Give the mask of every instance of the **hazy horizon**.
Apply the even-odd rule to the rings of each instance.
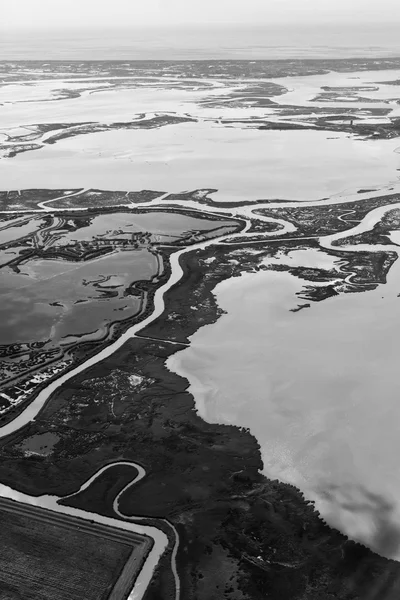
[[[316,58],[342,58],[400,56],[400,43],[398,33],[400,25],[400,3],[396,0],[318,0],[248,0],[203,0],[202,4],[189,0],[128,0],[62,0],[0,0],[0,60],[50,60],[54,59],[75,60],[116,60],[233,59]]]
[[[0,35],[0,60],[185,60],[239,59],[250,60],[264,59],[327,58],[376,58],[400,56],[400,43],[397,24],[382,25],[381,23],[352,25],[327,24],[323,25],[309,24],[264,25],[252,26],[247,24],[222,26],[213,22],[211,26],[177,24],[166,28],[142,26],[75,28],[54,29],[50,28],[20,30],[10,30]]]
[[[322,0],[249,0],[203,0],[202,4],[187,0],[116,0],[112,2],[101,0],[0,0],[0,60],[75,60],[113,60],[236,59],[313,58],[343,58],[400,56],[400,43],[398,33],[400,25],[400,3],[396,0]]]

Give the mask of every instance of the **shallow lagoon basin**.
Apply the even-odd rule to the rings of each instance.
[[[158,273],[158,262],[155,256],[147,250],[132,250],[118,252],[101,258],[83,263],[72,263],[60,260],[34,260],[21,267],[21,274],[0,270],[0,338],[3,344],[53,339],[56,344],[64,336],[95,332],[111,322],[126,319],[136,314],[140,308],[140,298],[124,295],[124,290],[137,280],[147,280]],[[116,288],[114,274],[118,274],[120,283]]]
[[[400,108],[396,105],[388,105],[383,101],[400,98],[400,85],[387,85],[383,82],[400,80],[400,70],[394,69],[390,70],[366,71],[343,73],[333,72],[305,77],[294,76],[274,79],[270,80],[287,88],[289,93],[273,98],[277,104],[311,107],[324,107],[331,109],[337,107],[355,107],[354,98],[350,98],[348,102],[344,101],[337,102],[333,99],[329,101],[315,101],[316,96],[324,92],[323,87],[327,86],[333,88],[347,88],[369,87],[378,89],[366,91],[360,91],[354,94],[372,100],[372,103],[366,103],[356,102],[357,107],[368,108],[389,108],[393,111],[391,116],[400,115]]]
[[[400,476],[398,462],[400,410],[399,349],[393,327],[400,315],[400,304],[397,295],[400,291],[399,266],[396,262],[389,276],[389,283],[372,292],[344,295],[327,300],[295,313],[289,311],[304,302],[296,295],[307,283],[285,272],[270,271],[244,275],[222,282],[216,289],[218,305],[227,312],[213,325],[201,328],[192,338],[190,347],[174,355],[168,362],[168,368],[189,379],[199,414],[209,422],[231,423],[250,428],[261,446],[265,475],[297,485],[313,501],[327,522],[386,556],[400,559]],[[315,255],[308,261],[315,264]]]
[[[16,104],[11,103],[11,93],[9,97],[10,103],[3,106],[0,115],[0,130],[38,123],[65,123],[96,122],[109,123],[136,120],[137,116],[144,113],[162,112],[183,113],[188,112],[195,107],[197,102],[208,96],[224,93],[224,85],[215,84],[215,89],[203,89],[197,90],[174,89],[174,82],[171,82],[171,89],[147,87],[135,87],[127,90],[122,83],[122,87],[110,90],[90,90],[95,84],[88,79],[85,83],[76,84],[67,80],[58,80],[58,88],[74,90],[78,87],[87,87],[88,91],[83,91],[81,97],[55,100],[50,102],[45,100],[26,103],[18,102],[19,95],[15,95]],[[50,97],[51,89],[56,82],[46,82],[37,84],[42,95]],[[97,87],[104,88],[109,85],[106,80],[98,83]],[[167,81],[161,80],[160,84],[168,87]],[[135,80],[132,78],[132,85],[135,86]],[[191,86],[196,83],[191,81]]]
[[[61,438],[58,434],[51,432],[45,432],[47,433],[37,434],[29,437],[20,443],[19,447],[27,456],[32,455],[47,456],[51,454],[54,447]]]
[[[39,218],[40,219],[30,219],[29,221],[22,223],[18,226],[6,225],[0,227],[0,245],[6,244],[17,240],[29,235],[37,230],[44,224],[44,220]]]
[[[226,128],[208,122],[174,125],[154,130],[112,131],[85,135],[60,141],[56,144],[36,151],[23,153],[8,161],[0,161],[0,178],[5,189],[34,188],[68,188],[90,187],[102,189],[123,189],[127,190],[156,189],[171,192],[208,188],[218,189],[215,199],[224,201],[275,198],[307,200],[325,198],[349,188],[356,189],[397,181],[400,157],[395,151],[400,145],[399,140],[356,140],[345,134],[316,131],[262,131],[250,129]]]
[[[252,200],[266,198],[308,200],[324,198],[343,191],[387,184],[398,180],[400,161],[394,152],[400,144],[395,140],[357,140],[345,134],[317,131],[258,131],[251,122],[255,117],[277,119],[273,108],[229,107],[208,108],[201,102],[206,98],[228,94],[239,81],[213,81],[214,88],[204,90],[152,89],[153,81],[148,82],[149,87],[90,92],[92,87],[108,83],[88,79],[84,83],[65,80],[41,82],[28,87],[29,91],[48,90],[54,87],[75,89],[86,85],[88,89],[82,97],[50,102],[31,102],[3,105],[0,117],[0,128],[44,122],[49,123],[96,121],[108,123],[136,119],[142,113],[166,112],[191,115],[200,119],[198,123],[165,126],[158,130],[110,131],[61,140],[42,149],[20,154],[13,158],[0,161],[0,177],[3,189],[40,188],[98,187],[104,189],[157,189],[174,192],[203,188],[218,188],[217,200]],[[371,104],[352,100],[347,104],[352,108],[384,108],[392,110],[391,117],[400,114],[397,103],[385,104],[384,100],[400,97],[400,86],[385,85],[385,81],[400,79],[400,70],[330,73],[305,77],[286,77],[269,80],[288,88],[288,93],[273,98],[277,105],[318,106],[324,107],[328,116],[347,105],[342,102],[311,102],[324,86],[372,86],[380,89],[359,93],[375,102]],[[246,120],[246,124],[224,127],[210,121],[229,117]],[[376,122],[377,118],[364,115],[367,121]],[[161,79],[161,83],[168,88],[168,81]],[[7,87],[11,99],[13,87]]]
[[[208,231],[223,226],[232,226],[231,221],[223,220],[200,219],[183,214],[157,211],[151,211],[146,213],[127,213],[121,212],[96,216],[92,219],[90,224],[68,233],[63,233],[61,238],[56,242],[55,246],[72,244],[77,241],[90,240],[103,237],[107,239],[118,238],[130,238],[134,233],[146,232],[164,237],[184,237],[192,231]]]

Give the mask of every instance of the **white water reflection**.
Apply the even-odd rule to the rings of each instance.
[[[310,248],[312,249],[301,249],[288,252],[283,251],[278,251],[274,257],[269,257],[263,260],[262,264],[266,265],[283,264],[290,267],[319,268],[329,270],[336,270],[341,260],[319,250]]]
[[[208,421],[228,423],[249,427],[261,445],[265,475],[295,484],[311,499],[315,499],[324,519],[353,538],[363,542],[384,555],[400,559],[400,474],[398,463],[400,409],[399,350],[393,327],[400,315],[400,265],[395,263],[387,284],[372,292],[335,297],[296,313],[289,312],[300,303],[296,293],[306,284],[288,273],[268,271],[245,275],[222,282],[216,289],[218,305],[227,312],[213,325],[201,328],[192,338],[191,346],[171,358],[168,364],[170,369],[189,379],[199,413]],[[315,264],[315,256],[310,256],[308,263]]]
[[[166,126],[160,129],[144,130],[124,130],[95,133],[63,140],[54,145],[32,152],[23,153],[12,159],[0,161],[0,178],[3,189],[38,188],[71,188],[90,187],[131,190],[149,189],[174,192],[204,188],[215,188],[219,190],[216,199],[225,201],[236,200],[254,200],[262,198],[281,198],[299,200],[311,200],[330,196],[347,188],[357,189],[396,180],[400,163],[400,156],[395,152],[400,144],[399,140],[356,140],[344,133],[331,134],[321,131],[262,131],[250,129],[227,128],[206,122]]]
[[[215,188],[219,190],[216,200],[252,200],[266,198],[313,200],[331,196],[344,190],[386,185],[399,179],[400,158],[395,151],[400,144],[395,140],[357,140],[347,134],[318,131],[261,131],[254,129],[257,119],[290,119],[306,123],[310,116],[310,108],[322,108],[327,117],[348,106],[352,109],[365,109],[362,118],[372,124],[389,120],[385,115],[369,115],[368,109],[390,109],[390,118],[400,114],[396,100],[400,95],[400,86],[385,85],[385,81],[400,79],[400,70],[345,73],[332,72],[320,75],[277,78],[268,80],[288,89],[287,93],[272,98],[277,103],[266,108],[242,105],[230,107],[229,94],[255,84],[246,79],[228,80],[222,76],[219,80],[158,79],[128,78],[121,82],[121,88],[103,89],[118,83],[111,78],[91,77],[81,81],[66,78],[47,81],[13,83],[0,89],[0,96],[6,101],[0,112],[0,132],[11,133],[17,128],[26,133],[32,125],[40,123],[121,122],[136,120],[142,114],[173,113],[199,118],[200,122],[167,126],[154,130],[111,131],[84,135],[58,141],[43,148],[0,161],[0,179],[2,189],[65,187],[93,187],[131,190],[148,189],[175,192],[199,188]],[[359,94],[369,101],[364,103],[353,97],[348,101],[311,102],[325,87],[361,87]],[[279,117],[281,105],[305,106],[305,115]],[[46,101],[57,96],[59,90],[81,91],[81,97]],[[213,107],[203,101],[222,97],[223,105]],[[240,119],[241,123],[222,126],[220,119]],[[20,102],[24,92],[32,102]],[[42,142],[51,138],[52,132],[43,134]]]
[[[100,91],[93,94],[50,102],[19,103],[14,105],[10,103],[1,107],[0,118],[0,128],[17,127],[21,125],[39,123],[66,123],[99,121],[106,123],[116,121],[130,121],[135,115],[145,112],[161,110],[165,112],[179,110],[182,106],[182,97],[188,96],[178,90],[132,89],[134,90],[118,89],[120,90]],[[41,83],[40,87],[44,94],[47,90]],[[70,83],[65,81],[65,88],[70,89]],[[64,82],[60,79],[60,88]],[[193,97],[200,97],[200,93]]]
[[[4,245],[12,241],[15,241],[24,237],[34,232],[44,225],[44,219],[32,219],[26,222],[20,219],[15,226],[9,225],[8,226],[7,221],[0,229],[0,244]]]
[[[388,106],[384,101],[400,98],[400,85],[385,85],[387,81],[400,81],[400,70],[393,69],[380,71],[367,71],[344,73],[333,72],[305,77],[284,77],[270,80],[290,90],[282,96],[276,96],[273,100],[279,104],[309,107],[322,107],[328,110],[336,107],[391,108],[391,116],[400,116],[400,109],[396,104]],[[370,87],[370,90],[360,90],[356,95],[373,101],[364,104],[351,99],[347,102],[343,101],[338,102],[333,101],[315,101],[316,97],[324,91],[325,86],[333,88],[345,88]]]

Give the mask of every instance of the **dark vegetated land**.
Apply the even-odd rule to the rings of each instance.
[[[295,225],[297,229],[294,233],[286,234],[282,237],[320,236],[327,235],[351,229],[360,221],[372,210],[378,207],[400,203],[400,194],[393,194],[387,196],[365,199],[355,202],[351,202],[325,205],[305,206],[292,207],[272,208],[262,208],[254,210],[255,214],[287,220]]]
[[[257,128],[260,130],[276,130],[280,131],[297,130],[316,130],[330,132],[346,132],[363,138],[384,139],[391,139],[400,136],[400,123],[399,119],[392,119],[389,123],[373,124],[353,122],[360,112],[348,110],[345,118],[349,123],[336,123],[334,119],[324,117],[317,119],[313,118],[303,123],[290,123],[270,121],[266,121]],[[289,104],[286,108],[290,110]]]
[[[38,203],[50,200],[66,194],[67,190],[63,189],[58,190],[48,189],[27,189],[19,191],[17,190],[5,191],[0,191],[0,210],[4,211],[13,210],[36,210],[38,207]],[[67,191],[70,193],[74,193],[78,191],[77,189],[72,189]]]
[[[400,68],[400,58],[387,57],[383,59],[363,58],[339,59],[294,59],[272,60],[170,60],[147,60],[73,61],[0,61],[0,72],[7,80],[17,79],[21,77],[19,69],[25,70],[29,65],[30,75],[24,74],[25,79],[29,78],[33,81],[45,77],[51,78],[60,70],[74,77],[99,76],[103,77],[152,75],[156,78],[166,74],[176,76],[207,78],[224,76],[235,78],[240,77],[265,78],[322,74],[332,70],[342,72],[396,69]]]
[[[148,202],[164,194],[163,192],[148,190],[143,190],[135,192],[98,190],[99,189],[91,189],[71,198],[62,198],[50,205],[54,208],[62,208],[66,209],[81,208],[90,208],[97,209],[120,206],[125,204],[134,203],[143,203]]]

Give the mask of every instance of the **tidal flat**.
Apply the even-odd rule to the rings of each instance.
[[[355,61],[355,72],[345,62],[280,65],[282,76],[276,77],[279,63],[265,61],[246,76],[247,63],[227,65],[221,60],[220,70],[215,73],[191,62],[170,68],[168,64],[143,64],[134,69],[124,68],[114,76],[100,62],[85,74],[69,73],[66,65],[61,65],[50,80],[48,70],[37,65],[33,81],[26,70],[19,85],[6,70],[0,92],[4,99],[0,120],[0,133],[7,137],[1,146],[5,153],[0,162],[0,173],[3,189],[91,187],[113,190],[116,186],[127,191],[158,190],[173,193],[202,188],[216,189],[215,199],[224,201],[265,199],[306,200],[326,198],[344,191],[397,183],[400,165],[397,120],[400,114],[394,82],[400,78],[400,67],[393,61],[371,65],[375,71]],[[26,102],[20,102],[25,89],[38,91]],[[65,98],[61,92],[78,90],[78,95]],[[317,99],[324,93],[334,95],[329,102]],[[344,102],[340,91],[346,86],[348,101]],[[18,154],[10,154],[15,146]],[[239,75],[232,76],[239,67]]]
[[[6,189],[14,189],[20,184],[22,171],[24,187],[38,188],[49,187],[61,187],[113,189],[113,182],[118,182],[119,187],[126,190],[159,189],[175,193],[207,187],[218,189],[214,199],[227,202],[264,199],[315,200],[328,197],[348,189],[357,189],[391,182],[396,183],[400,166],[399,140],[356,140],[343,133],[334,134],[322,131],[263,131],[245,128],[228,128],[217,124],[205,123],[173,125],[168,128],[147,130],[117,131],[90,134],[60,141],[55,145],[18,155],[8,163],[0,160],[0,177]]]

